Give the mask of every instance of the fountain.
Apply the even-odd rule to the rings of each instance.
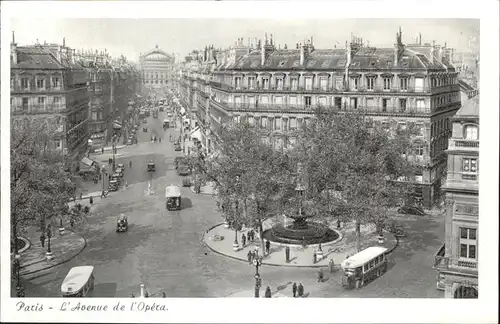
[[[305,187],[299,182],[295,189],[299,202],[298,211],[296,214],[286,215],[294,220],[290,226],[285,223],[275,225],[270,229],[263,231],[263,238],[272,242],[284,244],[299,245],[307,245],[333,242],[339,237],[339,233],[324,224],[308,221],[313,215],[308,214],[304,205],[304,197]]]

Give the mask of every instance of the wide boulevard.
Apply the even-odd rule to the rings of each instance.
[[[148,132],[142,132],[142,125],[138,130],[139,144],[119,150],[115,162],[126,164],[124,179],[129,187],[114,193],[96,204],[90,217],[77,231],[87,238],[87,246],[83,252],[67,263],[32,276],[26,284],[26,295],[32,297],[60,297],[60,286],[70,268],[79,265],[93,265],[95,269],[94,297],[127,297],[138,293],[141,282],[145,284],[149,293],[159,297],[164,291],[168,297],[223,297],[241,291],[249,291],[249,298],[253,289],[255,268],[244,262],[237,261],[211,252],[201,241],[204,230],[223,221],[211,196],[193,194],[189,188],[182,188],[182,211],[167,211],[165,207],[164,189],[167,184],[181,185],[181,178],[176,175],[173,163],[174,157],[183,153],[174,151],[169,135],[175,138],[179,136],[178,129],[169,128],[165,132],[161,126],[165,113],[160,112],[158,118],[149,117],[147,121]],[[359,290],[346,291],[340,285],[340,272],[333,275],[326,274],[326,282],[318,284],[315,269],[264,266],[261,270],[263,288],[261,294],[268,285],[274,290],[279,286],[288,285],[283,294],[291,295],[291,282],[303,283],[306,292],[312,297],[442,297],[443,293],[435,289],[436,271],[432,269],[433,256],[443,239],[439,233],[444,233],[442,216],[428,216],[420,217],[404,216],[403,224],[409,229],[409,237],[403,240],[391,255],[391,266],[386,274]],[[116,233],[116,220],[120,213],[127,215],[130,223],[128,232]],[[157,169],[153,174],[145,169],[148,160],[154,160]],[[150,143],[152,131],[162,138],[162,142]],[[154,194],[148,194],[148,184],[151,180]],[[100,157],[106,160],[110,154]],[[132,160],[132,168],[128,167]]]

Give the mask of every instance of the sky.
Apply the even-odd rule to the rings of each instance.
[[[469,19],[316,19],[296,19],[292,20],[266,19],[173,19],[83,18],[61,19],[21,19],[16,17],[11,20],[11,28],[15,33],[15,37],[17,45],[28,45],[36,42],[61,43],[64,36],[68,47],[79,49],[105,49],[114,56],[123,55],[133,61],[137,61],[140,54],[149,51],[157,45],[167,53],[176,53],[181,60],[194,49],[201,49],[210,44],[224,48],[233,44],[238,38],[243,37],[246,46],[248,37],[264,39],[265,33],[272,34],[275,44],[287,44],[290,49],[297,43],[313,35],[315,48],[330,48],[344,46],[346,41],[353,35],[369,42],[371,46],[381,45],[392,46],[395,42],[397,29],[401,26],[403,33],[403,43],[412,43],[418,32],[422,33],[422,42],[431,42],[435,40],[438,45],[447,42],[447,46],[462,49],[466,48],[470,37],[475,37],[479,40],[479,20]]]

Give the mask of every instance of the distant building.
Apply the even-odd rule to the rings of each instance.
[[[86,71],[75,59],[74,50],[66,46],[63,38],[63,45],[53,44],[37,44],[29,46],[17,46],[13,35],[10,54],[11,62],[11,113],[14,128],[16,122],[33,119],[42,119],[55,130],[52,144],[53,148],[60,150],[76,158],[84,154],[87,146],[88,135],[88,107],[89,97],[87,91],[87,84]]]
[[[451,120],[453,129],[448,148],[448,170],[446,183],[443,189],[446,196],[446,208],[445,243],[436,255],[434,268],[438,270],[438,277],[437,288],[444,290],[446,298],[478,298],[478,215],[479,203],[478,199],[479,189],[479,95],[464,102],[461,108]]]
[[[174,56],[167,53],[161,49],[156,44],[156,47],[140,56],[140,63],[142,86],[147,92],[158,93],[163,93],[171,76],[175,60]]]
[[[396,124],[404,127],[409,123],[414,123],[421,128],[421,134],[414,139],[418,145],[410,158],[420,167],[414,178],[416,198],[429,208],[439,198],[442,177],[446,168],[446,151],[451,130],[450,119],[460,107],[460,91],[456,69],[450,61],[450,49],[433,44],[422,44],[421,37],[413,44],[403,44],[400,30],[393,48],[376,48],[366,46],[361,39],[355,38],[343,48],[325,49],[316,49],[312,37],[303,44],[297,44],[289,49],[287,45],[277,47],[271,36],[263,41],[250,40],[246,46],[240,38],[232,48],[215,51],[215,68],[211,75],[208,108],[210,119],[210,134],[216,139],[217,129],[228,120],[245,120],[262,128],[264,140],[278,147],[287,147],[295,144],[296,139],[289,133],[311,118],[315,107],[320,106],[338,111],[358,112],[371,117],[378,126],[388,128]],[[204,83],[194,81],[202,77],[200,73],[186,70],[183,74],[180,88],[185,97],[184,104],[187,108],[204,106],[202,99],[200,105],[194,105],[190,93]]]

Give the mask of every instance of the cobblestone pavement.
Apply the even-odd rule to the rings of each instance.
[[[139,290],[139,284],[144,283],[149,293],[157,296],[164,292],[170,297],[226,297],[253,291],[255,267],[214,253],[201,242],[203,233],[222,221],[216,210],[213,198],[208,195],[196,195],[188,188],[181,188],[183,198],[181,211],[166,211],[163,194],[165,185],[180,182],[171,162],[179,152],[174,152],[172,143],[165,140],[160,144],[145,143],[123,149],[123,157],[138,159],[139,163],[147,158],[144,154],[162,157],[163,161],[156,161],[159,169],[154,174],[152,184],[153,194],[148,194],[148,175],[137,167],[134,159],[133,172],[126,168],[125,177],[130,176],[128,189],[117,192],[96,203],[87,224],[80,229],[87,239],[87,248],[70,262],[39,274],[26,283],[26,296],[55,297],[60,296],[60,285],[71,267],[79,265],[94,265],[96,277],[94,295],[98,297],[127,297]],[[409,234],[390,256],[389,271],[362,289],[347,291],[340,286],[340,273],[331,274],[325,271],[325,282],[317,283],[317,269],[309,269],[263,266],[260,270],[262,278],[262,296],[267,285],[284,295],[291,296],[291,286],[293,282],[302,283],[308,296],[315,297],[442,297],[442,292],[435,290],[436,272],[432,268],[434,254],[442,243],[444,236],[443,218],[434,216],[415,217],[405,216],[403,222]],[[117,217],[121,212],[129,217],[129,232],[115,233]],[[168,140],[168,133],[164,135],[161,125],[163,117],[161,112],[156,121],[149,117],[148,125]],[[179,131],[168,129],[173,133]]]

